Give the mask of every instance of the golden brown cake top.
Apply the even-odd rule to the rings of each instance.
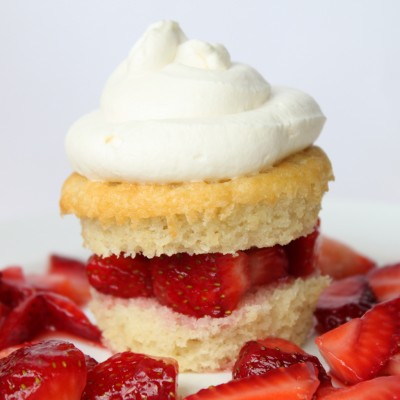
[[[246,176],[223,182],[191,182],[175,184],[147,184],[100,182],[91,181],[75,172],[63,184],[60,206],[62,214],[74,214],[80,218],[86,218],[97,219],[101,222],[108,223],[112,221],[118,224],[134,219],[177,215],[182,214],[189,216],[197,213],[236,205],[264,203],[272,206],[283,199],[290,199],[296,197],[299,191],[305,190],[314,192],[316,198],[320,199],[322,193],[327,190],[328,181],[333,179],[333,175],[330,161],[322,150],[315,145],[303,151],[295,154],[265,172],[250,176]]]

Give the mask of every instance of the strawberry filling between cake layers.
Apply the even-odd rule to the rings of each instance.
[[[87,265],[87,272],[90,284],[99,292],[121,298],[153,297],[161,304],[167,306],[177,312],[198,318],[209,316],[217,318],[226,317],[232,313],[246,294],[258,287],[289,281],[294,278],[310,276],[315,271],[319,232],[319,223],[313,230],[309,235],[296,239],[284,246],[278,245],[262,248],[253,248],[232,254],[211,253],[190,255],[186,253],[181,253],[170,256],[164,255],[152,258],[147,258],[139,254],[133,258],[122,254],[103,258],[96,255],[91,256]]]

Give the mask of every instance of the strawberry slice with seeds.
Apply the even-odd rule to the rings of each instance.
[[[262,375],[272,370],[282,367],[289,367],[295,364],[300,364],[306,362],[312,363],[318,372],[318,377],[322,386],[332,386],[330,378],[323,367],[318,358],[305,352],[293,343],[283,339],[271,338],[255,341],[250,341],[244,344],[234,365],[232,374],[234,379],[242,379],[249,376],[258,375]]]
[[[400,297],[391,301],[378,304],[365,313],[363,317],[354,319],[320,336],[316,340],[319,350],[331,369],[331,373],[345,384],[352,384],[375,377],[385,365],[393,354],[398,353],[400,342]]]
[[[251,286],[266,285],[288,277],[288,258],[282,246],[277,246],[262,248],[253,248],[245,252],[249,258],[249,266],[250,282]]]
[[[364,274],[376,267],[376,263],[372,260],[364,255],[358,252],[351,247],[339,241],[323,235],[321,237],[318,257],[317,262],[317,266],[323,275],[328,275],[335,279],[342,279],[349,276]]]
[[[69,400],[80,400],[86,381],[86,372],[85,359],[83,353],[70,343],[57,340],[50,340],[20,348],[4,358],[0,359],[0,393],[2,399],[18,399],[41,400],[46,399]]]
[[[371,270],[367,276],[370,285],[377,299],[381,302],[393,299],[400,296],[400,262],[392,265],[388,265],[383,267]]]
[[[85,390],[82,400],[116,399],[135,399],[139,400],[143,399],[152,400],[175,400],[177,393],[177,377],[178,369],[176,361],[171,359],[156,359],[142,354],[138,354],[130,352],[122,352],[111,357],[107,360],[92,367],[88,374],[87,384]]]
[[[89,260],[87,266],[87,273],[90,284],[98,291],[107,294],[123,298],[146,297],[152,296],[152,287],[149,258],[137,254],[135,258],[125,257],[122,253],[119,257],[114,255],[104,258],[94,255]]]
[[[248,257],[242,251],[235,255],[209,254],[190,255],[183,253],[170,256],[155,257],[152,261],[153,288],[155,296],[160,303],[165,305],[180,313],[200,318],[207,315],[214,317],[223,317],[231,314],[249,288]]]
[[[315,368],[312,363],[305,362],[300,364],[295,364],[286,368],[278,368],[270,371],[262,375],[256,375],[241,379],[232,381],[200,390],[198,393],[187,396],[184,400],[257,400],[272,399],[287,400],[300,399],[307,400],[312,399],[314,394],[318,387],[319,383],[316,373]]]
[[[305,236],[295,239],[284,247],[286,253],[288,258],[289,266],[289,275],[296,277],[305,277],[315,272],[319,248],[320,224],[318,221],[312,232]]]
[[[363,275],[356,275],[335,281],[321,293],[314,314],[317,321],[316,329],[319,333],[323,333],[335,328],[351,319],[360,317],[376,303],[376,299],[368,283],[367,278]]]
[[[333,390],[321,396],[316,397],[319,400],[392,400],[399,399],[400,387],[400,377],[378,377],[376,378],[362,382],[350,387]]]

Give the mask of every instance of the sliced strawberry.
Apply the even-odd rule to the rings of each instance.
[[[124,352],[115,355],[103,362],[96,365],[89,371],[86,388],[81,400],[117,399],[175,400],[177,393],[177,375],[178,371],[176,361],[169,359],[155,359],[142,354],[138,354],[130,352]]]
[[[318,337],[316,342],[322,355],[330,367],[333,375],[346,384],[352,384],[375,377],[389,360],[392,355],[399,351],[400,339],[400,297],[391,301],[379,304],[365,313],[363,317],[354,319]]]
[[[74,277],[70,277],[59,274],[43,275],[34,274],[27,276],[27,282],[37,289],[53,292],[67,297],[79,306],[84,306],[90,300],[90,295],[89,284],[87,278],[84,280]]]
[[[48,267],[48,274],[60,274],[70,276],[77,276],[86,277],[86,264],[83,262],[75,258],[60,255],[56,254],[52,254],[49,256]]]
[[[104,258],[94,255],[89,260],[87,266],[87,272],[90,284],[100,292],[123,298],[144,297],[148,297],[152,295],[152,288],[149,259],[143,256],[138,255],[134,258],[121,255],[118,257],[114,255]]]
[[[282,279],[288,277],[288,260],[285,252],[282,246],[276,246],[265,248],[253,248],[245,252],[249,258],[249,266],[250,282],[251,286],[264,285],[272,283]]]
[[[0,393],[2,399],[18,399],[41,400],[46,399],[69,400],[80,400],[86,381],[86,370],[84,354],[70,343],[57,340],[50,340],[21,348],[0,360]]]
[[[400,296],[400,263],[396,263],[398,264],[389,265],[379,268],[371,270],[368,275],[368,279],[374,293],[377,298],[380,302],[393,299]]]
[[[190,255],[183,253],[170,256],[163,256],[153,259],[152,266],[153,287],[154,293],[159,302],[181,313],[199,318],[208,315],[214,317],[223,317],[231,314],[249,287],[248,264],[248,258],[242,251],[235,255],[210,254]]]
[[[0,349],[1,349],[20,344],[33,339],[43,332],[47,323],[47,318],[43,300],[41,296],[33,295],[20,302],[16,307],[11,310],[3,322],[0,331]]]
[[[289,261],[289,275],[296,277],[304,277],[313,273],[316,269],[318,253],[320,230],[319,220],[313,231],[307,235],[294,240],[284,247]]]
[[[297,350],[298,346],[290,342],[283,339],[276,339],[274,338],[257,341],[250,341],[244,344],[234,365],[232,374],[234,379],[241,379],[249,376],[266,374],[269,371],[282,367],[288,367],[292,365],[307,362],[313,363],[318,372],[318,377],[321,384],[331,386],[331,379],[328,375],[317,357],[306,353],[301,349]]]
[[[55,292],[69,298],[79,305],[82,306],[86,305],[90,298],[90,288],[86,272],[86,264],[81,261],[74,258],[52,254],[51,256],[50,254],[47,274],[43,276],[33,275],[28,275],[28,281],[36,287],[39,288]]]
[[[53,255],[50,259],[49,273],[45,274],[30,274],[25,276],[21,267],[7,267],[1,271],[2,276],[2,280],[11,284],[15,291],[15,285],[19,286],[19,294],[22,295],[22,289],[25,285],[28,291],[36,289],[55,292],[67,297],[82,306],[86,304],[90,298],[89,285],[85,269],[78,269],[86,266],[77,260]],[[68,262],[71,266],[71,270],[67,270]]]
[[[360,317],[376,303],[376,299],[368,283],[367,278],[363,275],[356,275],[335,281],[323,291],[318,301],[316,309],[314,313],[317,321],[316,329],[319,333],[323,333],[335,328],[340,325],[354,318]]]
[[[241,379],[235,380],[205,389],[201,390],[197,393],[186,397],[185,400],[255,400],[273,399],[286,400],[300,399],[307,400],[312,399],[314,394],[318,387],[319,383],[313,363],[304,362],[306,363],[296,364],[286,368],[278,368],[270,371],[262,375],[256,375]]]
[[[5,275],[2,270],[0,273],[0,302],[8,307],[13,308],[17,306],[20,302],[29,297],[36,292],[36,289],[27,283],[23,280],[10,278],[12,279],[6,278],[7,274],[7,269]]]
[[[92,325],[86,316],[73,301],[65,297],[47,290],[42,290],[34,287],[25,280],[17,279],[5,279],[4,274],[0,273],[0,349],[32,340],[44,332],[50,330],[61,330],[92,341],[98,341],[100,337],[100,332],[96,326]]]
[[[328,275],[335,279],[340,279],[354,275],[365,274],[376,266],[376,263],[372,260],[356,251],[349,246],[339,241],[323,235],[321,236],[319,253],[317,262],[317,266],[323,275]]]
[[[53,293],[43,293],[41,296],[45,304],[46,320],[46,327],[51,330],[54,329],[66,332],[93,341],[99,341],[101,336],[99,329],[91,323],[83,311],[75,305],[76,304],[66,297]]]
[[[337,389],[324,394],[325,395],[318,395],[317,399],[320,400],[392,400],[399,399],[400,389],[400,377],[378,377],[371,380],[362,382],[350,387]]]

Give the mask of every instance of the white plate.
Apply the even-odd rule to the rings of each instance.
[[[340,201],[327,198],[324,202],[324,206],[321,215],[322,232],[347,243],[375,260],[381,265],[387,263],[400,261],[400,243],[399,239],[400,213],[400,205],[392,204],[381,204]],[[27,219],[0,222],[0,268],[11,265],[22,265],[26,272],[40,272],[45,269],[47,257],[51,252],[85,259],[90,253],[81,247],[80,229],[78,221],[73,217],[61,218],[57,216]],[[181,374],[179,378],[179,391],[183,396],[195,392],[201,388],[220,383],[230,379],[230,373],[217,373],[213,374]],[[99,361],[106,359],[110,353],[76,340],[76,345]],[[307,351],[319,356],[312,337],[305,347]]]

